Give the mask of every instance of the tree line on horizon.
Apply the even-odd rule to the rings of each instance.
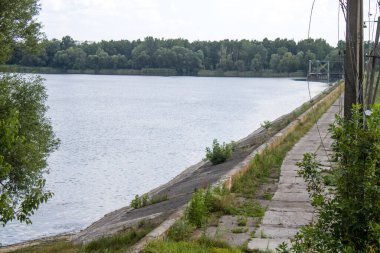
[[[175,69],[178,75],[196,75],[200,70],[223,71],[251,71],[255,72],[270,71],[281,73],[289,73],[298,71],[307,72],[309,60],[326,60],[341,61],[343,57],[341,54],[345,46],[343,41],[339,41],[337,47],[332,47],[323,39],[307,39],[296,42],[292,40],[278,38],[272,41],[266,38],[261,41],[253,40],[192,41],[184,39],[159,39],[147,36],[144,40],[128,40],[92,42],[78,42],[69,36],[64,36],[61,40],[55,39],[49,40],[45,39],[39,43],[39,49],[36,53],[26,49],[22,44],[16,45],[7,64],[35,67],[51,67],[66,70],[70,69],[79,70],[92,69],[96,72],[102,69],[133,69],[140,70],[146,68],[152,68]]]

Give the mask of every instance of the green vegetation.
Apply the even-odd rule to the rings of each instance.
[[[267,120],[260,124],[261,127],[265,129],[269,129],[272,125],[272,122]]]
[[[18,253],[44,253],[48,252],[61,253],[105,253],[103,252],[112,253],[118,253],[125,252],[153,229],[157,224],[152,223],[148,222],[142,222],[135,228],[127,229],[115,235],[98,239],[93,241],[88,244],[82,245],[75,245],[70,242],[63,240],[59,240],[48,242],[43,243],[39,245],[26,247],[26,248],[16,250],[11,252]]]
[[[322,39],[310,39],[302,40],[297,43],[293,40],[277,39],[273,41],[266,39],[261,41],[243,40],[199,41],[190,42],[185,39],[159,39],[148,37],[143,40],[127,41],[129,40],[92,42],[79,42],[68,36],[61,39],[44,40],[38,45],[40,49],[38,53],[33,53],[25,49],[24,43],[17,43],[10,58],[5,64],[22,66],[19,70],[30,71],[41,71],[71,73],[116,74],[172,75],[228,76],[238,76],[247,77],[258,76],[263,77],[284,76],[305,76],[309,60],[339,60],[339,49],[331,47]],[[338,44],[340,49],[344,48],[344,42]],[[22,67],[34,67],[35,69],[26,69]]]
[[[285,245],[281,245],[281,252],[380,252],[380,215],[379,211],[380,201],[380,104],[374,104],[372,115],[364,120],[360,105],[355,106],[352,111],[352,120],[345,120],[337,115],[335,124],[330,129],[334,141],[332,146],[336,163],[334,170],[334,188],[324,186],[323,172],[314,154],[305,154],[304,159],[299,165],[301,169],[300,173],[307,183],[309,193],[312,199],[312,203],[319,215],[318,220],[312,224],[303,228],[295,237],[291,248],[287,249]]]
[[[191,235],[195,228],[195,226],[191,224],[188,220],[184,219],[181,219],[177,221],[176,222],[169,230],[167,236],[168,239],[175,241],[181,241],[189,239]]]
[[[248,171],[244,175],[240,175],[234,178],[233,185],[231,191],[232,192],[248,198],[255,196],[257,188],[260,184],[265,183],[271,175],[278,175],[282,163],[287,153],[302,136],[314,125],[316,121],[331,104],[334,99],[329,102],[331,103],[324,102],[322,105],[314,107],[313,112],[307,116],[305,123],[302,123],[295,128],[279,145],[274,147],[265,149],[261,155],[257,154],[250,162]],[[300,110],[301,112],[294,116],[299,116],[303,110],[307,110],[303,106]],[[271,197],[268,192],[266,198]]]
[[[19,0],[15,1],[1,1],[0,16],[1,23],[0,42],[0,64],[6,61],[15,54],[15,48],[22,48],[24,53],[29,53],[35,50],[37,43],[42,36],[40,29],[41,25],[36,21],[35,16],[38,15],[40,9],[37,0]]]
[[[234,143],[231,143],[227,144],[223,142],[222,146],[218,143],[217,139],[214,139],[212,148],[206,147],[206,159],[208,159],[214,165],[219,164],[224,162],[232,156],[232,152],[234,148]]]
[[[248,228],[238,227],[236,228],[234,228],[230,231],[233,233],[237,234],[242,233],[246,233],[248,230]]]
[[[155,204],[161,202],[166,201],[168,198],[167,194],[163,194],[152,196],[154,197],[149,198],[148,194],[143,194],[142,196],[136,195],[134,199],[131,201],[130,206],[137,209],[145,206]]]
[[[247,222],[247,218],[244,216],[240,216],[237,218],[238,226],[246,226]]]
[[[0,74],[0,225],[4,225],[11,220],[17,220],[21,222],[31,223],[30,217],[41,203],[45,202],[52,197],[52,193],[44,190],[45,182],[43,176],[47,171],[47,157],[58,147],[59,141],[55,137],[49,119],[45,116],[47,109],[45,105],[47,97],[41,78],[16,75],[8,75]],[[41,36],[39,29],[40,25],[34,17],[39,11],[38,0],[20,0],[18,1],[2,1],[0,11],[1,28],[0,37],[0,64],[13,57],[15,51],[22,43],[23,52],[28,53],[36,49],[37,42]]]
[[[46,160],[49,154],[57,148],[59,142],[54,136],[50,122],[45,115],[47,108],[44,104],[47,97],[46,92],[42,84],[42,79],[37,77],[24,77],[16,75],[4,75],[0,77],[0,186],[0,224],[4,225],[9,221],[15,219],[23,222],[30,223],[30,217],[40,204],[47,201],[53,194],[44,190],[45,181],[43,177],[47,164]]]
[[[194,241],[184,241],[176,242],[169,240],[155,240],[149,243],[142,252],[145,253],[156,253],[160,252],[171,253],[179,253],[177,252],[186,253],[241,253],[242,251],[238,249],[232,248],[225,243],[220,241],[213,240],[208,238],[202,237],[201,239]]]
[[[209,205],[211,190],[207,190],[199,189],[195,192],[194,192],[191,199],[188,207],[186,211],[186,218],[190,223],[199,228],[205,226],[207,223],[210,211],[210,203]]]

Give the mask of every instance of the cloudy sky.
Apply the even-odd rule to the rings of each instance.
[[[192,40],[252,39],[261,40],[265,38],[274,39],[278,37],[292,39],[298,41],[307,37],[310,10],[313,0],[40,0],[42,9],[39,18],[44,26],[43,30],[49,39],[54,38],[61,38],[66,35],[72,36],[75,40],[84,41],[116,40],[123,39],[133,40],[150,36],[161,38],[184,38]],[[335,46],[338,39],[338,0],[316,0],[313,16],[310,36],[314,38],[323,38]],[[365,1],[365,19],[367,19],[368,7],[371,3],[371,9],[375,17],[375,0]],[[344,38],[344,18],[340,13],[340,39]],[[366,30],[364,35],[369,36]]]

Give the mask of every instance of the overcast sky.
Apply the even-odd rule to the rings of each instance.
[[[185,38],[191,40],[253,39],[260,40],[266,37],[273,40],[278,37],[292,39],[298,41],[307,37],[310,10],[313,0],[40,0],[42,9],[39,18],[44,26],[43,30],[49,39],[58,38],[69,35],[76,40],[83,41],[117,40],[124,39],[133,40],[151,36],[159,38]],[[324,38],[332,45],[336,45],[338,38],[338,0],[316,0],[312,21],[310,37],[315,38]],[[344,31],[345,27],[343,15],[340,13],[340,39],[344,39]],[[376,0],[369,0],[374,17]],[[369,2],[365,0],[365,21],[367,18]],[[364,33],[368,38],[368,30]]]

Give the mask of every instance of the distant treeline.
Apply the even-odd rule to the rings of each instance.
[[[191,42],[185,39],[157,39],[150,37],[141,40],[127,41],[129,40],[92,42],[77,42],[68,35],[59,40],[44,40],[40,43],[38,52],[28,52],[21,44],[17,46],[7,64],[30,67],[51,68],[56,68],[64,72],[74,73],[78,72],[101,73],[105,70],[113,71],[118,70],[131,70],[131,74],[135,70],[145,70],[164,69],[168,74],[187,75],[197,75],[199,71],[212,73],[217,72],[223,73],[225,72],[238,73],[242,72],[257,73],[269,72],[284,73],[301,72],[306,73],[309,60],[341,60],[340,53],[344,47],[344,42],[340,41],[337,48],[330,46],[324,39],[306,39],[297,43],[293,40],[283,39],[277,39],[273,41],[266,39],[262,41],[250,40],[197,41]]]

